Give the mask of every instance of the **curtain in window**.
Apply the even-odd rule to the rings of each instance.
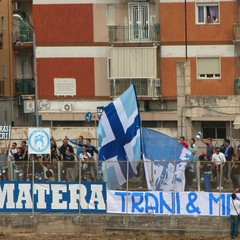
[[[214,17],[219,18],[218,10],[218,6],[209,6],[208,9],[211,17],[212,17],[216,16]]]
[[[202,6],[198,6],[198,21],[199,23],[203,23],[204,21],[204,7]]]

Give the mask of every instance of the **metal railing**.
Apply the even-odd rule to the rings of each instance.
[[[139,42],[159,42],[160,40],[160,26],[159,24],[155,24],[153,25],[133,26],[110,26],[109,29],[109,42],[112,43],[118,43]]]
[[[116,97],[120,96],[133,82],[135,84],[136,92],[137,96],[146,97],[156,98],[160,96],[161,96],[161,88],[160,79],[113,79],[115,80],[110,80],[110,91],[111,97]]]
[[[77,160],[73,161],[59,161],[53,158],[52,160],[48,159],[41,162],[39,160],[35,160],[37,156],[30,155],[28,159],[24,161],[0,161],[0,181],[16,181],[51,182],[59,182],[63,181],[70,182],[106,182],[109,190],[117,190],[115,189],[111,189],[111,184],[107,184],[112,181],[107,175],[108,166],[111,168],[117,162],[105,161],[104,165],[104,169],[102,169],[102,164],[95,160],[85,162]],[[215,165],[209,161],[199,161],[195,160],[187,163],[184,175],[185,181],[184,191],[195,191],[216,192],[220,192],[224,191],[231,192],[240,186],[240,171],[232,171],[232,162],[226,162],[223,168]],[[148,177],[152,183],[159,182],[166,186],[167,181],[170,185],[167,191],[174,191],[175,178],[169,179],[169,176],[176,174],[179,168],[179,161],[165,162],[167,161],[154,161],[148,162],[140,161],[136,166],[136,171],[135,176],[127,178],[127,181],[117,188],[126,191],[149,191],[149,187],[145,173],[145,167],[153,170]],[[156,166],[161,166],[159,169],[159,175],[156,174]],[[127,166],[128,162],[126,161],[121,164]],[[166,191],[161,189],[155,189],[158,191]],[[152,184],[151,188],[154,190],[155,188]],[[240,167],[240,162],[236,162],[237,163]]]
[[[35,90],[34,83],[34,79],[15,79],[15,93],[18,94],[34,94],[34,88]]]
[[[13,34],[13,43],[17,45],[21,45],[19,44],[24,43],[33,42],[33,33],[31,29],[25,29],[27,30],[19,31],[14,31]]]

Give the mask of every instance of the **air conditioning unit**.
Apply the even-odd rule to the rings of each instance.
[[[63,104],[61,108],[61,111],[66,112],[71,112],[72,110],[72,105],[68,103],[67,104]]]
[[[49,100],[45,99],[41,99],[43,100],[39,100],[39,110],[48,110],[50,108],[50,104]]]

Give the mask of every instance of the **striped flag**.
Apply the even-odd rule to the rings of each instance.
[[[120,97],[104,108],[98,128],[99,142],[99,160],[102,161],[102,166],[104,179],[107,183],[108,189],[112,190],[118,188],[128,180],[126,179],[133,177],[137,173],[136,166],[141,157],[140,127],[140,118],[134,85],[131,85]]]

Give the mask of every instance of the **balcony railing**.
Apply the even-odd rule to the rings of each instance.
[[[136,92],[138,97],[152,98],[155,99],[159,98],[161,95],[161,86],[160,79],[117,79],[113,80],[110,80],[110,91],[111,97],[115,98],[119,96],[133,83],[135,84]]]
[[[35,87],[34,83],[34,79],[16,79],[15,82],[15,93],[18,94],[34,94]]]
[[[240,22],[236,22],[235,24],[234,22],[234,40],[235,42],[239,42],[240,44]]]
[[[29,29],[28,29],[24,31],[14,31],[13,34],[13,43],[17,45],[18,45],[28,42],[33,42],[33,34],[31,30]]]
[[[110,26],[109,29],[109,42],[112,43],[141,42],[159,42],[160,40],[160,25],[158,24],[153,24],[155,25],[135,26],[137,27],[127,26]]]
[[[0,96],[4,96],[5,95],[4,86],[4,81],[0,81]]]

